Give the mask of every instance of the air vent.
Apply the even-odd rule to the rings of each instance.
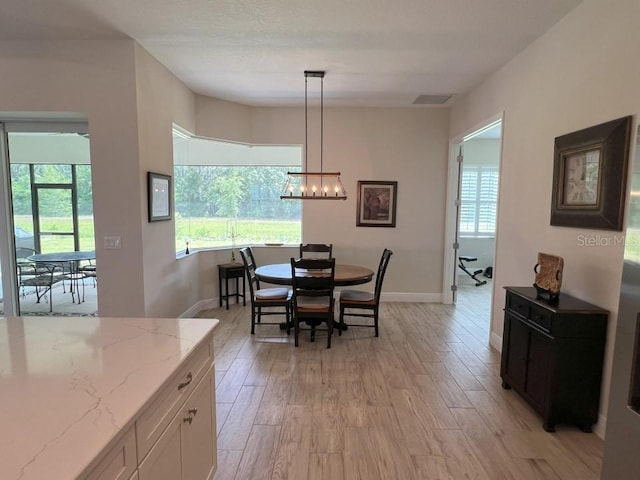
[[[439,95],[420,95],[414,100],[413,105],[441,105],[447,102],[453,95],[449,94],[441,94]]]

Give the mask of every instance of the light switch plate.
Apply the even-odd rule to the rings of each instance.
[[[104,239],[103,243],[104,249],[120,249],[121,247],[121,237],[119,236],[105,236]]]

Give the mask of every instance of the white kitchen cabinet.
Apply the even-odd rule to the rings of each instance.
[[[180,447],[181,442],[180,437],[180,432],[181,424],[177,416],[169,425],[160,437],[158,441],[152,448],[147,456],[140,465],[139,470],[139,480],[182,480],[182,463]]]
[[[4,480],[39,480],[51,478],[70,480],[142,480],[168,478],[172,480],[207,480],[215,470],[215,403],[213,391],[213,334],[219,320],[202,318],[172,318],[28,317],[0,318],[0,344],[12,353],[11,362],[2,369],[3,388],[0,397],[0,410],[21,413],[7,416],[2,423],[3,437],[10,440],[0,450],[0,477]],[[55,405],[55,415],[42,407],[43,394],[50,405]],[[198,410],[191,423],[181,421],[193,408]],[[29,428],[25,431],[24,418],[30,419]]]
[[[182,465],[183,480],[206,480],[213,477],[216,465],[216,434],[215,417],[212,405],[215,405],[214,381],[212,373],[208,373],[187,401],[179,417],[181,421]]]
[[[215,474],[217,453],[215,402],[215,386],[213,360],[213,337],[203,343],[176,373],[158,391],[145,408],[140,411],[134,423],[120,441],[104,455],[96,467],[84,480],[211,480]]]
[[[215,471],[216,447],[215,437],[216,433],[213,408],[214,382],[211,369],[205,373],[203,378],[164,431],[147,456],[140,465],[139,470],[140,480],[207,480],[213,477]]]
[[[126,433],[122,439],[110,451],[98,465],[87,480],[129,480],[136,470],[137,466],[136,444],[134,427],[132,427]]]

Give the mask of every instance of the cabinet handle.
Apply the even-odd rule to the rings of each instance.
[[[192,382],[193,378],[192,374],[188,372],[187,379],[185,382],[179,384],[177,388],[179,390],[181,390],[187,386]]]
[[[187,417],[183,417],[183,422],[186,423],[188,422],[190,424],[192,423],[193,419],[192,415]]]
[[[197,414],[198,410],[197,408],[192,408],[194,409],[189,409],[188,412],[189,414],[194,416],[194,418]]]

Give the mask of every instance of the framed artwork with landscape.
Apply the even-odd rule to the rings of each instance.
[[[630,145],[631,117],[627,116],[555,138],[553,187],[550,225],[612,230],[622,231],[624,201],[626,188],[628,159]]]
[[[396,227],[397,181],[358,181],[357,202],[357,226],[376,227]]]
[[[149,222],[167,220],[171,220],[171,176],[152,172],[148,172],[148,218]]]

